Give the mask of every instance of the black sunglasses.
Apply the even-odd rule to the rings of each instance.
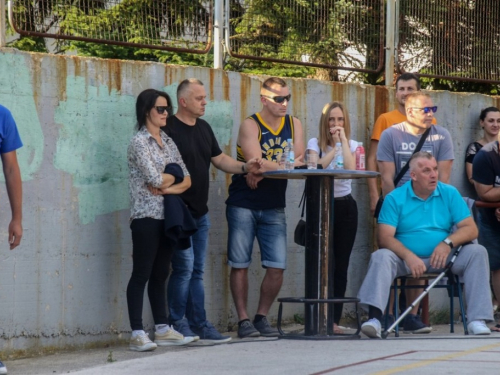
[[[423,110],[424,113],[427,114],[431,111],[434,113],[436,113],[438,108],[437,106],[432,106],[434,107],[411,107],[413,108]]]
[[[172,107],[168,106],[156,106],[155,108],[159,115],[166,113],[164,112],[166,111],[168,115],[171,115],[172,113]]]
[[[276,103],[280,104],[284,102],[285,100],[288,102],[289,102],[291,98],[291,94],[290,94],[286,96],[274,96],[260,95],[262,96],[272,100]]]

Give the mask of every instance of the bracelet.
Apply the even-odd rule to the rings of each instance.
[[[243,163],[241,167],[242,173],[246,173],[245,170],[245,163]]]

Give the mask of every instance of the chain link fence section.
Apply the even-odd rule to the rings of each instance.
[[[399,71],[418,72],[420,76],[426,77],[489,83],[500,83],[500,0],[437,0],[399,0],[399,23],[398,62],[397,66]]]
[[[19,0],[10,0],[9,5],[9,20],[13,29],[21,35],[73,40],[145,48],[192,53],[205,54],[210,51],[212,42],[213,8],[213,0]]]
[[[331,69],[338,69],[371,73],[378,73],[383,69],[384,59],[384,47],[385,9],[384,0],[230,0],[229,44],[228,49],[231,56],[239,58],[266,61]]]

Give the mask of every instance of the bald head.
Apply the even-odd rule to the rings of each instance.
[[[186,98],[190,90],[192,85],[196,85],[203,86],[203,82],[198,79],[194,78],[190,78],[184,80],[180,82],[179,86],[177,88],[177,101],[179,102],[180,98]]]
[[[415,92],[406,96],[405,105],[406,110],[411,107],[414,106],[423,99],[431,99],[431,96],[425,93],[419,92]]]

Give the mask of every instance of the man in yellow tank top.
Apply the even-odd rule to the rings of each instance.
[[[268,323],[266,316],[281,287],[286,263],[287,243],[286,239],[285,200],[287,180],[263,179],[261,172],[233,176],[229,191],[226,212],[228,223],[228,263],[231,267],[230,284],[233,298],[238,315],[238,334],[240,338],[260,336],[272,337],[278,335],[278,331]],[[264,82],[260,92],[261,111],[244,120],[239,130],[237,145],[238,158],[241,162],[256,157],[264,159],[260,171],[272,171],[278,168],[277,158],[292,138],[296,163],[301,164],[300,160],[304,153],[304,141],[302,125],[299,119],[286,114],[291,97],[287,83],[279,78],[271,77]],[[251,262],[252,249],[255,238],[257,238],[261,253],[261,262],[266,271],[260,290],[260,296],[255,318],[251,322],[247,310],[248,288],[248,268]]]

